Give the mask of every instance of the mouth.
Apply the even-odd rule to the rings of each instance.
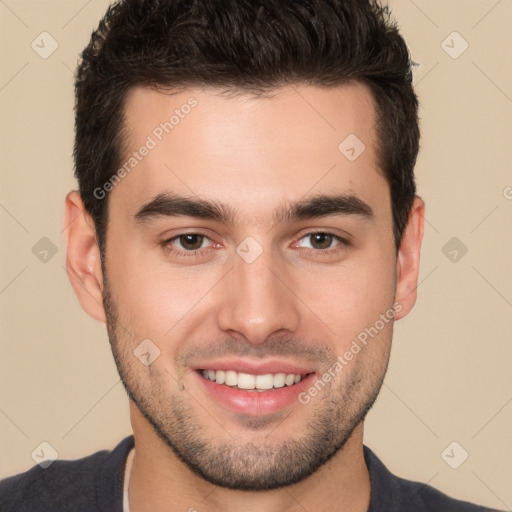
[[[280,373],[253,374],[231,370],[210,370],[202,369],[198,370],[203,377],[219,385],[226,386],[240,390],[262,392],[266,392],[289,386],[293,386],[301,382],[308,374],[299,374],[279,372]]]
[[[227,363],[220,368],[216,368],[213,364],[208,368],[197,368],[192,373],[195,377],[198,388],[202,390],[208,399],[221,408],[237,414],[259,417],[281,413],[285,410],[300,406],[299,396],[313,385],[318,376],[316,372],[312,372],[307,369],[283,364],[267,365],[263,368],[247,367],[232,370]],[[244,365],[238,363],[239,367]]]

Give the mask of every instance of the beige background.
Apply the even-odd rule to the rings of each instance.
[[[392,5],[415,60],[419,63],[414,79],[421,102],[423,141],[417,169],[419,192],[427,202],[426,226],[417,306],[409,316],[397,323],[390,368],[382,392],[366,423],[366,444],[372,447],[394,473],[430,484],[451,495],[502,509],[512,508],[512,368],[512,224],[511,128],[512,124],[512,0],[393,0]],[[0,286],[1,325],[0,392],[0,475],[6,476],[33,466],[31,454],[43,440],[51,444],[62,458],[76,458],[115,444],[130,432],[127,400],[111,357],[105,327],[85,315],[73,293],[64,269],[63,210],[65,192],[76,186],[72,173],[73,114],[73,73],[77,57],[109,2],[105,0],[55,1],[0,0],[2,67],[0,71],[1,143],[0,223],[2,234]],[[30,46],[43,30],[48,32],[60,45],[52,55],[43,60]],[[469,458],[457,469],[450,468],[440,454],[455,440],[469,453]],[[31,250],[43,236],[55,243],[57,254],[42,263]],[[457,262],[449,261],[442,248],[454,236],[469,249]],[[464,40],[470,45],[457,59],[452,57],[463,48]],[[454,449],[452,460],[460,457],[460,448]]]

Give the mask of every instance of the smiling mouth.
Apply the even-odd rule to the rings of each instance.
[[[299,374],[271,373],[260,375],[238,372],[231,370],[209,370],[203,369],[198,371],[203,377],[217,384],[234,388],[241,390],[262,392],[269,391],[297,384],[303,380],[308,374]]]

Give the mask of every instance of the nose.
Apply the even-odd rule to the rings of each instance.
[[[266,339],[280,331],[290,334],[297,331],[300,324],[299,306],[300,300],[294,292],[291,277],[286,271],[283,264],[279,264],[278,257],[273,258],[271,250],[265,250],[255,261],[249,262],[245,260],[237,254],[234,257],[234,264],[223,283],[221,306],[218,310],[218,328],[235,337],[242,337],[251,344],[263,344]]]

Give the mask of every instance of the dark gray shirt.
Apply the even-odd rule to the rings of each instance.
[[[134,444],[133,435],[124,439],[113,451],[103,450],[82,459],[70,461],[58,460],[45,469],[36,466],[25,472],[5,479],[0,482],[0,512],[122,512],[124,471],[126,459]],[[427,485],[399,478],[390,473],[380,460],[368,447],[364,446],[364,454],[371,481],[371,499],[369,512],[498,512],[492,509],[477,506],[466,502],[455,500]]]

